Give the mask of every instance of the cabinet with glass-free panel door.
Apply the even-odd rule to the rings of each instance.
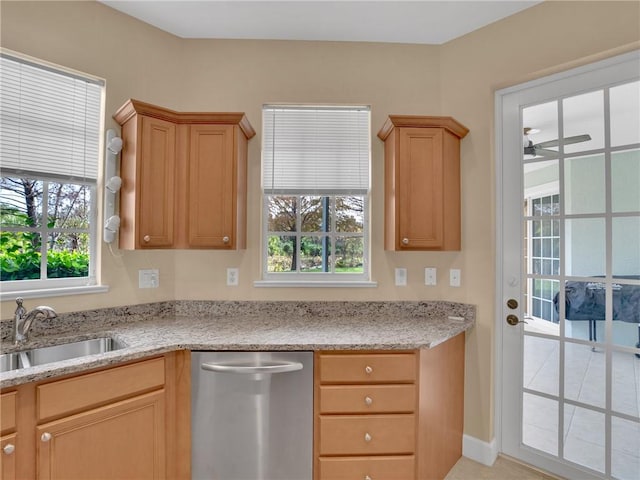
[[[120,191],[120,248],[129,250],[152,248],[193,249],[203,248],[220,249],[244,249],[246,244],[247,146],[255,132],[243,113],[192,112],[178,112],[135,100],[128,100],[113,117],[122,127],[123,148],[121,165],[122,187]]]
[[[460,140],[468,133],[468,129],[451,117],[413,116],[390,115],[377,136],[385,142],[385,249],[399,251],[424,250],[461,250],[460,164]]]

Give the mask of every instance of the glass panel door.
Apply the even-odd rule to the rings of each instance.
[[[526,291],[524,338],[522,443],[526,445],[603,475],[624,479],[637,480],[640,473],[639,381],[640,359],[636,359],[640,309],[640,152],[634,144],[612,145],[612,138],[618,142],[637,140],[620,117],[630,117],[629,109],[635,107],[635,116],[640,117],[637,99],[640,85],[637,81],[522,108],[522,123],[526,144],[532,148],[523,153]],[[629,102],[616,101],[623,93],[629,96]],[[625,131],[612,133],[611,126]],[[636,443],[635,451],[626,447]]]
[[[595,67],[535,85],[505,94],[502,106],[502,136],[523,135],[518,160],[504,152],[514,153],[518,145],[512,140],[502,139],[501,220],[501,277],[499,286],[502,364],[501,431],[503,452],[567,478],[640,479],[640,83],[638,76],[640,57],[637,53],[626,63],[621,61],[616,67]],[[515,208],[516,194],[520,200],[520,208]]]

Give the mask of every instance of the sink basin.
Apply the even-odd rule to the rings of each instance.
[[[122,348],[124,346],[112,338],[108,337],[103,337],[86,340],[46,347],[37,348],[29,350],[10,353],[0,355],[0,372],[2,372],[66,360],[95,354],[104,353]]]

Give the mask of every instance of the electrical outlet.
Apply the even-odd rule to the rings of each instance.
[[[437,283],[437,269],[433,267],[429,267],[425,268],[425,285],[431,286],[435,286]]]
[[[139,272],[139,288],[159,288],[159,273],[158,269],[140,269]]]
[[[238,276],[239,278],[239,272],[238,268],[227,268],[227,286],[238,286],[239,281]]]
[[[407,272],[406,268],[396,268],[395,271],[395,285],[398,286],[406,286],[407,284]]]
[[[459,269],[450,269],[450,286],[455,287],[460,287],[461,281],[461,270]]]

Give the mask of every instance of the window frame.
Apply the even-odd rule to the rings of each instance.
[[[370,247],[370,203],[369,194],[348,195],[342,194],[324,194],[310,195],[304,192],[279,195],[263,192],[262,199],[263,214],[262,219],[262,277],[264,281],[279,282],[328,282],[351,283],[368,282],[370,278]],[[363,273],[321,272],[301,272],[297,271],[279,272],[268,272],[268,259],[269,255],[268,240],[269,236],[277,235],[297,237],[296,247],[299,254],[300,250],[300,238],[304,236],[312,236],[316,233],[330,238],[339,237],[361,237],[363,241]],[[299,211],[297,212],[296,232],[274,232],[269,230],[269,198],[274,196],[301,197],[305,196],[322,197],[358,196],[363,198],[363,224],[362,233],[342,232],[335,231],[335,214],[332,215],[331,228],[326,232],[304,232],[300,230]],[[331,242],[331,253],[335,253],[335,242]],[[336,202],[330,202],[334,208]],[[330,265],[333,271],[335,265]]]
[[[371,222],[370,179],[369,186],[366,192],[341,190],[337,189],[333,190],[310,191],[302,188],[283,191],[266,191],[261,181],[262,211],[261,220],[262,224],[261,253],[261,280],[254,281],[254,286],[259,287],[377,287],[377,282],[371,281]],[[297,237],[296,248],[299,254],[301,244],[300,239],[304,236],[314,236],[315,233],[332,239],[336,237],[351,236],[362,238],[363,244],[363,273],[354,273],[334,272],[335,261],[332,261],[329,272],[302,272],[298,271],[276,272],[268,272],[269,246],[269,237],[274,235]],[[361,197],[363,201],[363,220],[362,233],[340,232],[335,231],[335,214],[332,215],[331,226],[328,232],[303,232],[298,210],[295,232],[273,232],[269,230],[269,197],[297,197],[299,202],[300,197],[328,197],[332,199],[336,197]],[[340,109],[349,108],[359,109],[366,108],[369,115],[368,126],[369,130],[368,161],[370,172],[372,167],[371,156],[371,137],[370,128],[371,112],[370,107],[357,106],[317,105],[319,109],[329,109],[333,107]],[[278,107],[297,109],[313,108],[315,105],[264,105],[262,109]],[[332,240],[330,256],[335,260],[335,244]],[[264,132],[261,161],[264,162]],[[335,201],[330,200],[332,211],[335,212]],[[264,165],[261,164],[262,175],[264,175]],[[300,265],[299,255],[295,255]]]
[[[51,232],[70,233],[80,231],[89,235],[88,247],[89,255],[88,276],[60,278],[42,278],[42,272],[47,272],[47,241],[43,241],[41,247],[41,279],[8,280],[0,282],[0,301],[9,300],[19,296],[25,298],[35,298],[106,292],[110,288],[99,283],[98,274],[100,265],[98,196],[100,172],[103,164],[104,126],[106,83],[104,79],[2,48],[0,52],[5,56],[15,61],[22,62],[34,67],[83,80],[100,86],[100,103],[97,121],[99,138],[97,154],[95,160],[97,173],[96,178],[79,178],[66,175],[59,176],[35,171],[23,172],[6,168],[1,171],[2,178],[23,178],[43,182],[42,203],[42,216],[47,218],[48,188],[44,184],[51,183],[88,186],[90,197],[89,202],[88,229],[68,229],[57,227],[49,227],[44,220],[40,226],[31,227],[25,226],[2,226],[2,232],[38,232],[45,240]]]

